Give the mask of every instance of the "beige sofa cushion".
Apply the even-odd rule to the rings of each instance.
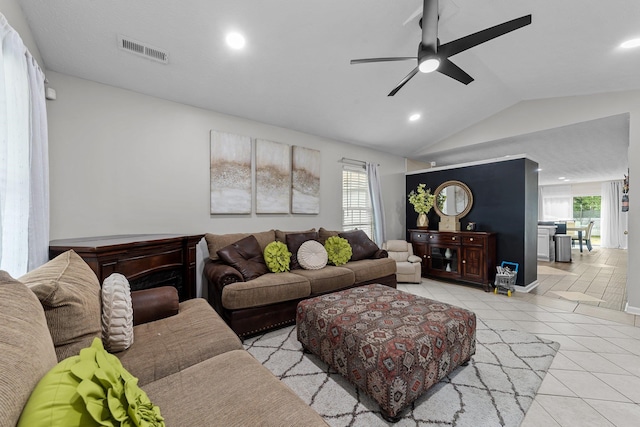
[[[95,337],[101,338],[102,333],[101,324],[101,305],[100,284],[95,274],[82,258],[71,250],[60,255],[38,268],[22,276],[19,280],[30,288],[38,297],[44,309],[47,322],[56,349],[56,353],[59,361],[79,353],[80,349],[90,346]]]
[[[236,350],[214,357],[180,372],[147,385],[144,388],[152,402],[159,406],[167,426],[283,426],[328,427],[323,419],[290,389],[244,350]]]
[[[276,240],[276,235],[274,230],[254,233],[237,233],[217,235],[209,233],[205,234],[205,240],[207,244],[209,252],[209,258],[212,260],[218,260],[219,258],[217,252],[221,249],[246,237],[250,235],[254,235],[258,242],[262,251],[264,252],[265,247],[270,243]]]
[[[311,289],[309,281],[300,275],[287,272],[280,273],[269,273],[261,276],[248,282],[238,282],[227,285],[223,288],[222,295],[222,306],[231,310],[261,306],[286,301],[307,297],[311,294]]]
[[[135,341],[129,349],[114,354],[120,359],[124,367],[133,375],[137,377],[141,386],[175,373],[194,365],[207,359],[228,351],[243,348],[240,340],[204,299],[192,299],[181,303],[178,314],[170,317],[147,323],[134,326]],[[165,412],[160,405],[161,412]]]
[[[42,306],[35,295],[26,286],[10,277],[8,273],[0,270],[0,426],[15,426],[28,399],[40,379],[52,368],[57,364],[57,358]]]
[[[395,274],[396,272],[396,263],[393,259],[387,258],[381,258],[379,259],[367,259],[356,261],[351,261],[341,267],[349,269],[355,273],[355,283],[360,283]]]
[[[355,281],[355,276],[353,272],[343,266],[339,267],[328,265],[321,269],[315,270],[295,270],[294,273],[304,277],[310,282],[311,290],[311,294],[314,295],[340,290],[353,285]]]

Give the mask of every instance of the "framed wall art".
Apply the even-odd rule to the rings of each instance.
[[[252,146],[250,137],[215,131],[211,131],[210,136],[210,214],[250,214],[252,206],[252,178],[251,174]]]
[[[274,214],[289,213],[290,207],[291,181],[291,147],[285,144],[261,139],[256,139],[256,213],[261,214]]]
[[[292,155],[292,213],[297,214],[319,214],[320,202],[320,151],[298,146],[293,146]]]

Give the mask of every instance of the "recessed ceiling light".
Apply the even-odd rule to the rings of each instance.
[[[534,171],[538,172],[542,171],[542,168],[538,168]]]
[[[562,177],[558,177],[559,180],[563,180],[567,178],[563,176]]]
[[[242,34],[235,32],[231,32],[233,33],[228,33],[226,37],[226,41],[227,45],[233,49],[242,49],[245,45],[246,42],[244,37]]]
[[[564,179],[565,182],[569,182],[571,180],[569,179]]]
[[[640,47],[640,38],[635,38],[637,39],[633,39],[626,41],[620,45],[621,48],[630,49],[628,48]]]
[[[420,119],[421,115],[418,113],[414,113],[416,114],[412,114],[409,118],[410,121],[415,121],[419,119]]]

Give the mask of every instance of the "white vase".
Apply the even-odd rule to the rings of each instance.
[[[451,268],[450,263],[447,263],[445,271],[446,270],[447,272],[451,272]]]
[[[447,259],[451,259],[452,253],[450,249],[448,247],[445,251],[445,258]],[[451,270],[446,270],[449,271]]]

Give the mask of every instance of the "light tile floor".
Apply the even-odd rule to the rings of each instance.
[[[477,316],[494,327],[517,328],[560,343],[561,347],[544,379],[536,397],[523,422],[522,427],[576,427],[631,426],[636,427],[640,425],[640,326],[640,317],[616,311],[533,294],[516,293],[511,297],[485,292],[479,287],[440,282],[423,278],[422,284],[398,284],[399,289],[429,298],[457,305],[474,311]]]
[[[572,263],[538,261],[538,287],[533,290],[533,294],[556,298],[562,298],[554,292],[577,292],[602,301],[581,301],[581,304],[624,311],[626,303],[627,251],[619,249],[610,249],[594,246],[592,252],[585,249],[581,253],[577,247],[572,249]]]

